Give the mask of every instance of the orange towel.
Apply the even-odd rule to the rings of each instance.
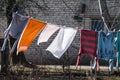
[[[28,48],[31,43],[36,37],[39,33],[40,32],[43,30],[47,23],[40,21],[30,18],[28,22],[23,31],[18,43],[17,49],[17,53],[21,52],[25,52]]]

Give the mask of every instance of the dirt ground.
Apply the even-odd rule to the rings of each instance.
[[[49,68],[45,67],[41,66],[42,67],[34,68],[29,68],[21,66],[13,66],[11,67],[10,67],[8,72],[7,74],[1,73],[0,74],[0,80],[120,80],[120,76],[119,72],[113,71],[115,72],[110,73],[107,71],[105,71],[93,72],[88,69],[84,70],[85,69],[78,69],[80,70],[72,69],[67,67],[63,69],[59,68],[53,68],[55,69],[48,67]]]

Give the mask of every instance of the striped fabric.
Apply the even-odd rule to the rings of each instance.
[[[78,54],[79,54],[77,61],[77,62],[76,66],[80,63],[81,55],[84,54],[88,56],[92,56],[96,57],[97,47],[97,43],[98,39],[97,41],[98,33],[98,32],[87,30],[80,30],[81,36],[80,35],[81,39],[81,43],[80,41],[81,46]]]

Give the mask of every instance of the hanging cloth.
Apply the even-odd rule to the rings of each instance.
[[[99,31],[98,42],[98,50],[97,57],[100,59],[109,60],[110,59],[114,59],[114,32],[108,32],[106,35],[103,31]]]
[[[40,21],[30,18],[28,23],[24,29],[19,40],[17,48],[17,53],[20,52],[25,52],[28,48],[32,41],[35,39],[39,32],[41,32],[46,25],[46,23],[45,23],[41,21]]]
[[[61,27],[61,28],[57,35],[53,41],[46,50],[51,52],[56,58],[60,58],[63,54],[68,48],[72,42],[76,34],[77,30],[73,28],[67,27]]]
[[[114,62],[114,32],[111,31],[106,34],[102,31],[99,31],[98,42],[98,51],[97,56],[99,59],[108,60],[109,62],[109,71],[112,71],[113,70]]]
[[[18,45],[19,38],[17,38],[12,47],[10,51],[10,54],[11,56],[17,47],[17,43]]]
[[[76,69],[77,67],[80,62],[82,54],[84,54],[88,56],[91,56],[96,57],[97,48],[98,36],[98,32],[87,30],[80,30],[80,40],[81,38],[80,42],[81,46],[78,54],[78,60],[77,58]]]
[[[24,16],[16,13],[15,12],[14,17],[11,24],[10,32],[9,33],[12,37],[17,39],[21,34],[28,21],[28,17],[26,16]]]
[[[4,42],[2,48],[2,52],[5,48],[5,47],[7,40],[9,36],[9,35],[16,39],[18,39],[22,32],[24,28],[28,21],[28,17],[27,16],[23,16],[23,15],[17,13],[13,13],[13,17],[11,22],[9,26],[5,31],[4,34],[5,34],[4,38]],[[15,42],[15,44],[16,44],[16,43]]]
[[[116,38],[117,36],[117,40],[115,41],[115,45],[117,50],[116,57],[117,58],[116,65],[117,71],[119,69],[120,59],[120,31],[118,31],[117,34]]]
[[[50,37],[60,28],[58,25],[54,25],[54,24],[47,23],[47,25],[46,26],[40,34],[37,42],[37,46],[38,45],[40,44],[38,43],[47,42]]]

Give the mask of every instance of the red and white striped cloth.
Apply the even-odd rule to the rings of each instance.
[[[80,65],[80,62],[82,54],[84,54],[88,56],[92,56],[96,57],[97,49],[98,36],[98,32],[87,30],[80,30],[80,40],[81,38],[80,43],[81,46],[78,54],[77,64],[76,62],[76,69],[78,65],[79,63]]]

